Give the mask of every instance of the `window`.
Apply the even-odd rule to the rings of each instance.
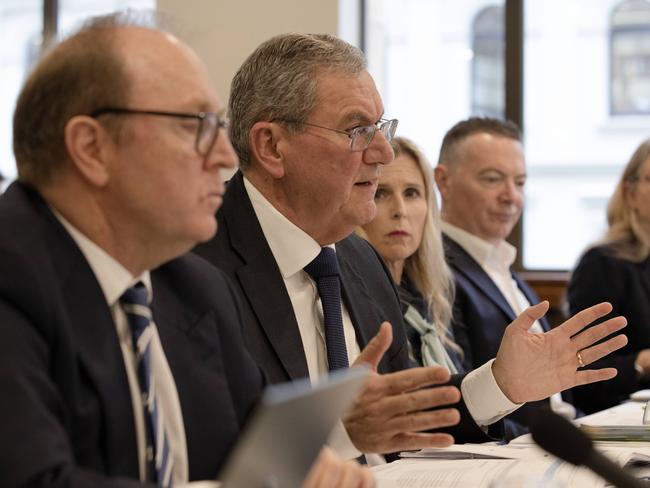
[[[608,46],[611,19],[615,18],[620,5],[639,2],[602,1],[589,3],[589,15],[585,15],[585,2],[581,0],[556,0],[544,2],[529,0],[524,3],[524,92],[523,101],[525,147],[529,177],[526,192],[526,204],[523,217],[523,266],[529,269],[571,269],[587,245],[601,238],[606,228],[606,207],[623,167],[636,147],[650,132],[650,117],[639,113],[632,118],[610,114]]]
[[[0,63],[2,67],[2,76],[0,76],[0,113],[0,174],[6,179],[0,182],[0,189],[17,176],[15,162],[12,151],[12,121],[16,98],[25,78],[40,54],[41,47],[52,40],[43,36],[44,25],[59,26],[58,32],[64,34],[76,26],[84,18],[126,8],[143,9],[155,9],[155,0],[61,0],[57,3],[50,0],[3,0],[0,4]],[[45,9],[50,17],[45,18]],[[57,32],[50,33],[56,37]],[[58,9],[50,8],[57,5]]]
[[[486,7],[478,13],[474,19],[472,32],[473,36],[472,45],[473,49],[472,70],[472,114],[503,118],[505,113],[505,41],[504,8],[499,6]]]
[[[650,2],[643,0],[632,0],[620,3],[613,11],[611,19],[611,111],[612,115],[635,114],[650,114]]]
[[[570,270],[585,247],[603,234],[606,225],[605,207],[623,167],[638,144],[650,135],[650,0],[512,0],[505,2],[482,0],[402,0],[366,0],[365,40],[370,70],[383,97],[386,113],[401,120],[397,133],[411,138],[422,147],[432,163],[436,162],[442,137],[453,124],[473,114],[501,115],[506,113],[523,127],[528,177],[520,241],[521,267],[534,270]],[[505,54],[520,51],[524,60],[520,72],[505,66]],[[512,93],[507,90],[513,74],[523,80]],[[506,39],[520,43],[516,47],[505,42],[505,25],[515,33]]]
[[[436,161],[440,143],[444,134],[454,123],[475,113],[503,113],[503,103],[503,1],[485,0],[366,0],[365,31],[365,46],[369,67],[384,101],[387,116],[399,118],[400,122],[398,133],[405,135],[417,142],[432,163]]]
[[[15,177],[15,165],[12,150],[11,138],[12,130],[12,117],[14,109],[16,96],[29,68],[37,57],[40,47],[42,24],[42,6],[40,0],[4,0],[0,5],[0,64],[2,68],[2,76],[0,76],[0,132],[0,173],[6,180],[0,183],[0,192],[3,185]]]

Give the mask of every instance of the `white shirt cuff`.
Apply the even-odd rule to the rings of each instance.
[[[342,422],[340,419],[330,434],[327,444],[341,459],[348,460],[355,459],[362,454],[353,444]]]
[[[476,423],[481,427],[485,427],[494,423],[514,411],[522,405],[511,402],[501,390],[498,385],[492,371],[492,365],[494,358],[480,367],[468,373],[461,383],[461,393],[469,412]]]

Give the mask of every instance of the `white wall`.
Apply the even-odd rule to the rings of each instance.
[[[170,16],[176,27],[180,27],[180,36],[194,48],[206,63],[224,104],[229,94],[230,82],[236,71],[249,54],[261,43],[274,35],[286,32],[308,32],[338,34],[338,0],[187,0],[157,0],[158,10]]]

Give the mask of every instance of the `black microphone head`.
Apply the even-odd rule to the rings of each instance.
[[[530,427],[533,439],[540,447],[559,458],[575,465],[582,465],[591,453],[593,449],[593,444],[590,438],[568,420],[556,414],[549,410],[542,409],[533,417]]]

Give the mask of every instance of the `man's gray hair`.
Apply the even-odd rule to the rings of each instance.
[[[296,121],[287,125],[296,131],[302,128],[301,124],[307,120],[317,103],[317,84],[319,75],[324,72],[342,73],[347,75],[356,76],[366,69],[366,61],[362,52],[357,48],[334,36],[325,34],[296,34],[290,33],[274,37],[260,45],[246,60],[236,74],[232,82],[229,106],[229,115],[231,119],[231,135],[232,143],[238,155],[242,169],[246,169],[250,164],[249,132],[252,126],[259,121],[285,120]]]

